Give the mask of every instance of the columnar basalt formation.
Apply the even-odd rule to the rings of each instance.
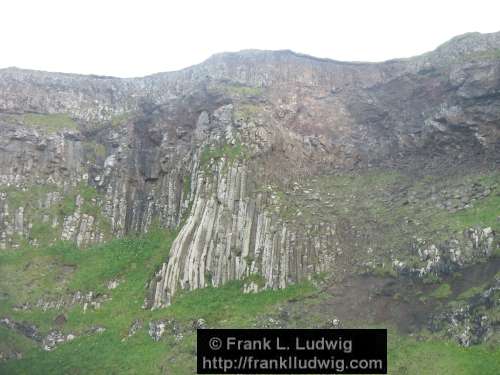
[[[448,249],[476,249],[482,258],[490,255],[496,245],[494,230],[478,228],[482,246],[469,246],[470,235],[456,235],[467,228],[415,250],[416,240],[387,245],[380,236],[385,224],[367,219],[373,212],[359,218],[364,203],[341,192],[334,176],[349,174],[355,176],[375,170],[382,175],[394,173],[410,176],[438,175],[459,169],[494,170],[500,160],[500,34],[491,34],[468,34],[454,39],[432,52],[415,58],[377,63],[347,63],[314,58],[287,51],[248,51],[217,55],[198,65],[181,71],[131,79],[36,72],[11,68],[0,71],[0,249],[69,239],[82,247],[132,233],[149,231],[154,225],[179,231],[168,257],[151,282],[147,307],[160,307],[169,304],[178,290],[220,285],[230,280],[242,279],[265,288],[280,288],[321,272],[345,272],[350,265],[373,264],[387,255],[397,271],[425,273],[424,262],[439,262]],[[383,192],[368,192],[365,198],[386,208],[399,203],[386,201]],[[442,204],[451,212],[466,208],[470,201],[455,205],[451,199]],[[419,253],[418,264],[405,263],[405,251]],[[498,186],[472,185],[468,191],[494,191]],[[463,251],[451,255],[453,264],[463,265]],[[421,227],[415,226],[405,234],[418,236]],[[490,195],[474,193],[474,201]],[[432,271],[442,269],[434,263],[427,267]],[[468,263],[475,257],[465,251]]]

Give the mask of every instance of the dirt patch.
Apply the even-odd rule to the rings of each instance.
[[[384,278],[373,276],[355,276],[349,278],[340,284],[329,287],[326,292],[328,296],[322,303],[317,306],[319,314],[333,314],[345,324],[354,323],[377,324],[389,322],[395,325],[403,332],[409,332],[420,328],[426,323],[429,315],[436,307],[433,302],[423,303],[418,299],[422,285],[410,280],[398,280],[391,278]]]
[[[386,325],[394,326],[403,333],[409,333],[416,332],[428,326],[431,316],[444,308],[461,293],[471,288],[481,286],[491,281],[500,269],[500,258],[491,258],[488,262],[481,263],[465,268],[459,273],[443,279],[441,283],[425,284],[420,279],[381,277],[369,275],[359,275],[347,276],[343,281],[335,283],[325,288],[321,297],[316,302],[309,304],[302,301],[292,302],[288,308],[291,314],[296,315],[316,316],[318,321],[326,321],[333,318],[339,319],[345,327],[359,327],[365,325]],[[449,284],[452,293],[443,298],[436,298],[433,294],[442,284]]]

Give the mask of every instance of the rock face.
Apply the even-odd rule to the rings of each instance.
[[[433,316],[430,322],[429,327],[432,331],[443,332],[446,337],[453,339],[463,346],[467,347],[484,342],[494,333],[498,326],[499,321],[497,312],[500,304],[500,277],[497,277],[492,284],[485,290],[470,297],[467,301],[463,301],[460,305],[442,312]]]
[[[40,309],[41,311],[58,310],[62,310],[76,306],[82,306],[83,311],[92,310],[96,310],[100,308],[102,304],[111,299],[108,295],[90,291],[86,293],[82,293],[81,291],[77,291],[74,293],[58,296],[57,298],[51,297],[42,297],[37,300],[36,303],[31,304],[27,303],[13,306],[13,310],[25,310]]]
[[[418,237],[412,245],[412,250],[421,262],[419,267],[412,267],[405,263],[396,259],[393,262],[395,267],[403,274],[415,274],[421,277],[430,274],[438,275],[441,274],[450,274],[466,265],[474,263],[478,259],[487,259],[492,253],[494,248],[493,244],[495,239],[495,235],[491,228],[483,228],[477,227],[467,229],[459,236],[446,241],[437,245],[419,238]]]
[[[49,351],[54,350],[56,346],[60,344],[68,341],[72,341],[76,336],[72,334],[65,335],[61,331],[57,330],[53,330],[49,332],[46,336],[42,337],[37,327],[24,322],[17,322],[6,317],[0,319],[0,325],[2,325],[9,329],[10,329],[41,345],[44,351]]]
[[[468,34],[456,38],[427,54],[409,59],[375,63],[346,63],[309,57],[288,51],[248,51],[216,55],[199,65],[179,71],[134,79],[72,75],[9,69],[0,70],[0,248],[46,244],[59,239],[72,241],[82,247],[134,232],[146,232],[156,226],[179,231],[168,257],[151,282],[147,307],[167,306],[179,290],[221,285],[230,280],[260,277],[264,288],[279,288],[321,272],[335,272],[345,268],[360,251],[369,259],[376,236],[360,229],[348,214],[337,213],[335,197],[316,194],[303,185],[319,176],[368,171],[408,171],[421,176],[459,168],[479,170],[494,169],[500,160],[500,33],[492,34]],[[464,248],[463,242],[477,241],[465,258],[487,257],[495,250],[495,233],[482,228],[458,238],[458,244],[448,246],[451,257],[463,258],[450,250]],[[462,210],[492,194],[497,185],[467,189],[458,198],[442,193],[436,205],[451,212]],[[444,250],[421,245],[419,257],[433,269],[435,260]],[[308,217],[307,209],[316,205],[331,208],[332,215]],[[291,204],[288,200],[292,193],[303,198]]]
[[[158,341],[162,338],[164,334],[169,334],[175,336],[177,340],[181,339],[182,337],[181,329],[178,324],[175,320],[160,320],[156,321],[154,320],[149,322],[149,328],[148,332],[150,336],[154,341]]]

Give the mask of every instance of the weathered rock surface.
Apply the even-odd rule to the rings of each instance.
[[[249,51],[216,55],[199,65],[181,71],[131,79],[60,74],[10,69],[0,70],[0,249],[49,243],[59,239],[72,241],[82,247],[134,232],[145,232],[156,226],[180,231],[168,257],[151,282],[147,307],[161,307],[169,304],[180,289],[193,289],[261,275],[265,288],[281,288],[320,272],[341,272],[359,254],[369,260],[377,235],[357,227],[346,212],[340,215],[335,197],[303,190],[292,211],[282,202],[292,192],[299,197],[298,186],[316,176],[372,170],[404,170],[421,176],[456,169],[493,170],[500,161],[500,58],[500,34],[465,34],[420,57],[374,64],[340,62],[306,56],[287,51]],[[486,257],[495,250],[495,233],[483,227],[456,239],[451,236],[447,245],[420,243],[415,249],[425,268],[402,264],[396,253],[395,266],[422,273],[471,262],[479,252]],[[434,192],[436,207],[458,212],[491,195],[496,186],[479,186],[448,192]],[[332,208],[328,215],[308,220],[307,213],[317,206]],[[159,325],[152,329],[153,337],[161,337]],[[416,197],[410,194],[406,198],[410,206]]]
[[[52,330],[54,331],[49,332],[47,336],[43,339],[42,344],[43,349],[47,351],[51,351],[55,349],[56,347],[57,346],[68,341],[71,341],[76,338],[76,336],[72,334],[68,334],[66,335],[60,331],[56,330]]]
[[[461,345],[467,347],[485,342],[490,337],[499,330],[500,322],[498,315],[498,311],[500,307],[500,278],[497,277],[496,282],[485,290],[474,295],[467,301],[463,302],[458,306],[453,307],[433,316],[429,324],[430,331],[439,332],[443,332],[445,336],[456,341]]]
[[[91,291],[84,293],[80,291],[76,291],[75,293],[60,296],[56,298],[52,297],[40,297],[37,302],[33,304],[26,303],[18,306],[13,306],[14,310],[30,310],[34,308],[41,309],[42,311],[55,310],[61,310],[70,308],[76,305],[80,305],[84,311],[92,309],[93,310],[99,309],[101,305],[111,298],[107,295]]]
[[[41,346],[43,350],[50,351],[56,348],[57,345],[70,341],[71,341],[77,337],[73,333],[65,334],[58,330],[53,330],[49,332],[43,337],[38,328],[34,325],[26,322],[18,322],[9,318],[5,317],[0,319],[0,324],[34,341]],[[17,355],[12,358],[16,358],[20,357]]]
[[[137,333],[143,326],[143,322],[141,320],[137,319],[135,319],[130,326],[129,329],[127,338],[131,337]],[[124,341],[127,339],[125,338],[121,340]]]
[[[173,335],[177,341],[182,339],[182,334],[181,329],[177,322],[172,319],[167,320],[154,320],[149,322],[149,328],[148,332],[150,336],[154,341],[158,341],[166,334]]]
[[[417,237],[412,245],[412,250],[419,260],[418,266],[410,264],[394,259],[393,262],[394,267],[402,274],[415,274],[421,277],[429,274],[433,274],[437,276],[444,274],[450,274],[466,265],[474,263],[481,259],[486,259],[492,254],[494,247],[495,234],[490,227],[484,228],[477,227],[466,229],[460,237],[450,239],[440,244],[435,245]]]
[[[7,317],[0,318],[0,324],[10,329],[15,331],[24,336],[37,342],[41,342],[42,338],[36,326],[26,322],[18,322]]]

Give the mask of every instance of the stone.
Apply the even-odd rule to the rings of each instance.
[[[94,325],[92,326],[86,330],[86,334],[101,334],[105,332],[106,330],[106,328],[98,325]]]
[[[153,321],[149,322],[149,330],[148,332],[151,337],[154,341],[159,341],[162,337],[165,332],[166,322],[162,320],[158,320],[160,321]]]
[[[192,326],[193,330],[201,329],[205,329],[208,328],[207,325],[206,321],[202,318],[198,318],[200,319],[197,319],[192,322]]]
[[[129,328],[128,333],[128,337],[132,337],[134,335],[143,327],[143,323],[141,320],[137,319],[133,321]],[[125,339],[121,340],[124,341]]]
[[[247,294],[250,293],[257,293],[259,290],[259,285],[256,283],[252,281],[252,282],[245,283],[243,287],[243,293]]]
[[[111,290],[114,289],[115,289],[120,285],[121,281],[122,280],[113,279],[109,281],[107,285],[107,288]]]
[[[2,317],[4,318],[0,318],[0,324],[10,329],[15,331],[24,336],[37,342],[42,341],[42,338],[37,327],[34,325],[27,322],[18,322],[11,319],[7,317]]]
[[[328,320],[325,325],[325,328],[328,329],[337,329],[342,327],[340,320],[336,318],[334,318],[329,320]]]
[[[74,340],[77,337],[73,334],[64,335],[61,331],[57,330],[51,330],[43,340],[42,342],[42,346],[43,350],[47,351],[51,351],[55,349],[58,345],[65,343],[65,342]]]
[[[67,321],[67,317],[63,314],[58,314],[54,320],[54,323],[59,326],[64,325]]]
[[[428,200],[445,215],[460,212],[499,192],[494,183],[462,181],[447,187],[446,174],[485,170],[498,160],[498,132],[490,125],[500,122],[500,72],[496,61],[480,57],[500,48],[500,33],[464,35],[423,56],[374,64],[341,63],[283,51],[246,51],[217,55],[196,66],[181,71],[131,79],[109,78],[30,71],[12,68],[0,69],[0,249],[19,248],[26,241],[37,247],[64,239],[83,248],[112,239],[150,231],[155,225],[178,233],[158,270],[150,280],[144,307],[158,309],[170,305],[181,291],[220,286],[235,279],[244,282],[243,292],[253,293],[263,289],[280,289],[308,279],[319,273],[356,272],[359,265],[385,264],[399,272],[422,278],[447,274],[492,256],[497,234],[489,227],[472,227],[437,241],[432,238],[389,246],[380,242],[387,224],[371,213],[372,209],[426,209],[422,204]],[[77,305],[85,311],[101,308],[111,296],[86,291],[18,306],[23,311],[35,308],[60,312]],[[383,192],[376,178],[370,183],[370,198],[363,197],[346,182],[332,182],[338,175],[352,180],[368,171],[400,173],[422,183],[421,189],[398,180]],[[182,336],[178,324],[159,319],[148,323],[149,334],[157,342],[167,331],[180,340]],[[408,238],[433,232],[424,219],[408,217],[401,232]],[[26,121],[32,116],[50,120],[55,115],[68,115],[67,124],[54,131]],[[4,318],[2,324],[41,340],[36,327]],[[442,185],[427,189],[426,176],[443,177]],[[112,279],[106,285],[111,292],[124,280]],[[48,347],[62,338],[60,332],[53,331]],[[264,325],[279,326],[284,322],[273,318]],[[245,282],[258,275],[263,283]],[[462,342],[475,342],[467,333]],[[357,209],[368,212],[363,219]]]

